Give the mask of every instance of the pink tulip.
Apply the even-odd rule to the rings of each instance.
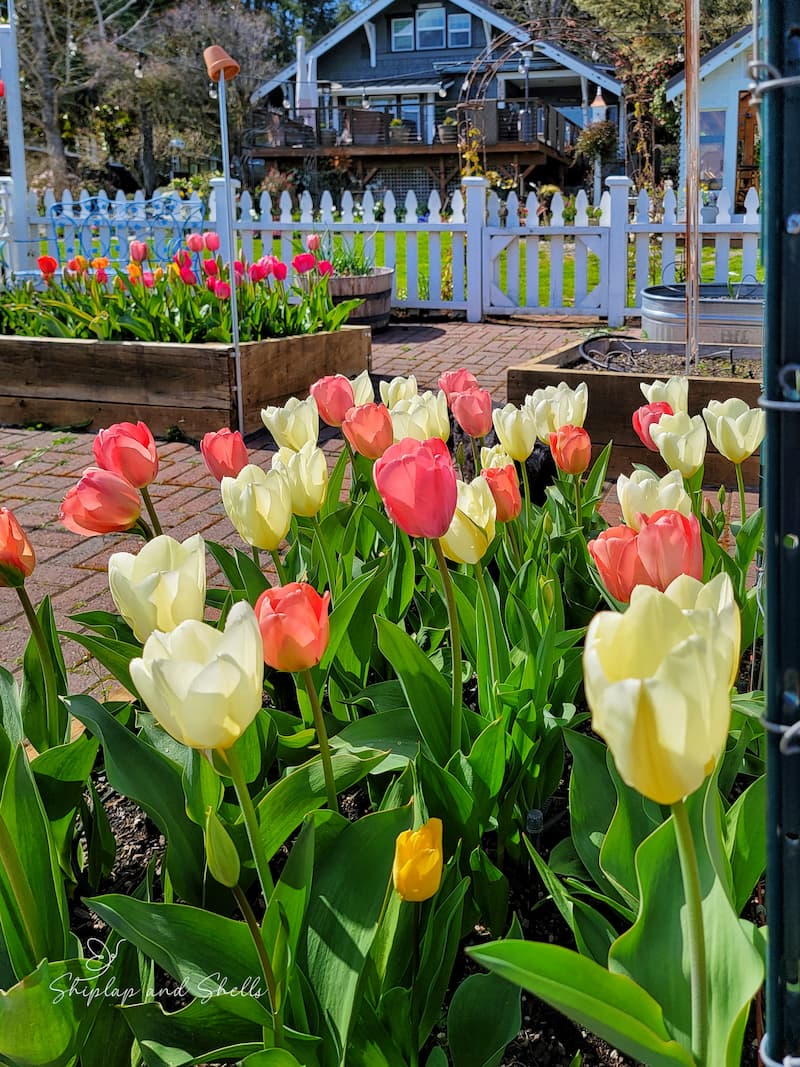
[[[640,527],[638,538],[639,556],[651,579],[650,583],[663,591],[678,575],[687,574],[701,581],[703,572],[703,557],[700,525],[696,515],[685,516],[676,510],[663,509],[650,516],[639,515]]]
[[[207,469],[219,483],[225,476],[235,478],[249,461],[248,453],[240,431],[232,431],[227,427],[214,432],[206,433],[200,442],[200,450]]]
[[[148,486],[158,474],[159,462],[154,438],[149,428],[141,421],[136,424],[126,422],[115,424],[108,428],[99,430],[93,444],[93,452],[99,468],[113,472],[138,489]]]
[[[481,473],[481,477],[487,482],[495,502],[497,522],[508,522],[518,517],[521,511],[522,503],[517,472],[513,464],[509,464],[504,467],[490,468],[484,468]]]
[[[274,270],[274,265],[278,262],[277,257],[271,254],[263,256],[257,261],[259,266],[262,266],[265,270],[268,277]]]
[[[109,276],[107,272],[102,268],[98,268],[95,273],[95,280],[100,284],[105,284],[108,282]]]
[[[277,259],[273,265],[273,270],[272,272],[276,280],[281,282],[285,280],[287,276],[288,270],[287,264]]]
[[[207,232],[203,235],[203,239],[205,247],[208,251],[215,252],[219,249],[221,244],[219,235],[215,232],[211,231],[212,232]]]
[[[173,255],[173,260],[179,268],[189,268],[191,265],[191,257],[189,253],[186,249],[181,249]]]
[[[655,452],[659,451],[652,439],[650,430],[653,424],[657,424],[663,415],[673,415],[673,410],[667,402],[655,402],[643,406],[636,410],[632,417],[633,428],[639,438],[648,449]]]
[[[292,263],[293,270],[300,275],[308,272],[314,268],[316,264],[316,257],[311,253],[299,253],[293,258]]]
[[[306,242],[306,247],[309,252],[316,252],[320,250],[321,246],[321,238],[319,234],[312,234],[307,235]]]
[[[588,433],[583,428],[565,424],[549,436],[550,451],[559,469],[565,473],[572,475],[581,475],[587,468],[591,460],[591,441]]]
[[[457,370],[445,372],[440,376],[438,384],[440,389],[446,394],[448,405],[452,406],[452,399],[457,394],[466,392],[479,387],[478,379],[470,372],[463,367]]]
[[[197,284],[198,280],[196,273],[190,268],[186,266],[180,267],[180,275],[181,279],[186,285],[193,286]]]
[[[348,410],[354,406],[354,395],[350,381],[342,375],[328,375],[318,380],[311,385],[309,391],[316,401],[320,416],[329,426],[340,427]]]
[[[220,300],[229,300],[231,295],[231,288],[229,284],[219,280],[215,283],[213,291],[215,296]]]
[[[265,590],[256,601],[255,610],[262,637],[265,663],[278,670],[289,672],[306,670],[319,663],[328,645],[330,633],[328,611],[331,593],[327,590],[322,597],[308,582],[293,582],[282,586]]]
[[[205,274],[210,277],[216,277],[220,271],[216,260],[209,258],[201,260],[201,267]]]
[[[60,507],[59,518],[67,529],[84,536],[126,531],[135,525],[140,515],[140,504],[138,492],[126,479],[109,470],[92,467],[85,470],[78,483],[69,489]]]
[[[393,427],[391,417],[385,405],[371,402],[348,409],[341,425],[342,432],[353,449],[359,454],[373,460],[379,459],[393,443]]]
[[[492,429],[492,402],[490,393],[486,390],[476,387],[464,392],[450,394],[449,401],[453,415],[462,429],[473,438],[482,438]]]
[[[249,275],[251,282],[258,283],[262,281],[267,277],[268,273],[267,267],[259,263],[253,263],[249,269]]]
[[[596,538],[588,542],[588,550],[594,561],[604,585],[614,598],[624,603],[629,602],[632,590],[637,584],[651,585],[648,573],[640,559],[636,532],[629,527],[622,525],[606,529]]]
[[[448,530],[456,509],[457,493],[456,475],[447,447],[438,437],[420,442],[407,437],[387,449],[383,456],[377,460],[373,472],[374,481],[390,519],[412,537],[439,538]]]
[[[130,242],[129,251],[131,260],[137,263],[140,263],[149,257],[149,249],[147,243],[141,241],[135,240]]]
[[[198,233],[196,234],[191,234],[187,236],[186,241],[187,248],[194,253],[200,253],[205,247],[203,235]]]
[[[317,264],[317,269],[320,275],[324,276],[327,275],[332,275],[334,270],[333,265],[329,260],[319,260]]]
[[[155,282],[155,278],[153,272],[149,271],[143,271],[141,277],[141,281],[146,288],[153,288]]]

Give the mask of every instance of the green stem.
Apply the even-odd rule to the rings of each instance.
[[[261,567],[260,561],[259,550],[255,545],[251,546],[252,556],[254,562],[257,568]]]
[[[232,887],[232,892],[248,927],[257,952],[267,987],[270,1004],[270,1013],[272,1017],[274,1046],[278,1048],[282,1047],[283,1039],[283,1027],[278,1002],[278,991],[275,977],[258,923],[245,894],[237,884]]]
[[[685,802],[681,800],[671,806],[674,823],[688,918],[688,935],[691,975],[691,1032],[692,1052],[699,1067],[705,1066],[707,1024],[707,983],[701,888],[697,856]]]
[[[338,811],[338,801],[327,733],[317,691],[310,670],[306,669],[300,672],[311,704],[320,751],[328,799],[328,805],[331,811]]]
[[[576,512],[576,523],[579,529],[583,527],[581,497],[581,475],[573,475],[574,485],[575,500]]]
[[[48,747],[52,747],[64,740],[58,736],[58,696],[55,670],[52,655],[34,607],[23,585],[15,587],[25,613],[33,637],[38,649],[44,682],[45,694],[45,725],[48,742]]]
[[[351,470],[350,494],[349,492],[350,500],[354,497],[359,489],[358,474],[356,467],[355,455],[352,447],[346,436],[342,433],[344,444],[348,454]]]
[[[241,762],[233,746],[220,753],[228,766],[233,784],[242,813],[251,850],[258,874],[266,904],[268,904],[274,889],[274,884],[261,842],[257,815],[245,780]]]
[[[334,562],[330,559],[329,548],[323,534],[320,521],[316,514],[312,518],[312,523],[320,544],[320,548],[327,579],[327,586],[331,595],[331,607],[334,607],[335,598],[334,578],[336,571]]]
[[[473,459],[474,463],[475,475],[476,478],[480,474],[481,470],[480,458],[476,440],[474,437],[470,437],[471,443]]]
[[[517,535],[518,531],[518,519],[512,519],[506,526],[513,554],[515,558],[518,568],[522,567],[524,559]]]
[[[271,550],[270,554],[277,573],[280,584],[283,585],[287,584],[287,575],[279,554],[277,550]]]
[[[140,516],[134,524],[125,532],[132,534],[138,534],[143,537],[145,541],[149,541],[153,539],[154,535],[151,529],[141,516]]]
[[[461,750],[462,740],[462,719],[463,715],[462,698],[462,666],[460,629],[453,586],[442,548],[438,537],[431,540],[441,576],[446,600],[451,637],[452,655],[452,684],[451,693],[450,750],[451,754]]]
[[[735,465],[740,504],[740,522],[743,526],[747,516],[746,496],[743,477],[742,464],[737,462]]]
[[[419,973],[420,961],[420,916],[421,902],[412,902],[413,914],[413,934],[411,988],[412,992],[411,1003],[411,1046],[410,1067],[418,1067],[419,1061],[419,1022],[417,1014],[414,992],[417,988],[417,977]]]
[[[522,460],[521,465],[525,505],[523,523],[527,530],[530,518],[531,502],[530,488],[526,462]]]
[[[492,604],[481,563],[479,559],[474,566],[476,576],[486,618],[489,652],[493,714],[497,713],[496,704],[497,687],[499,680],[499,659],[494,614],[492,610]]]
[[[140,490],[146,509],[156,536],[162,535],[163,531],[156,513],[147,487],[141,487]]]

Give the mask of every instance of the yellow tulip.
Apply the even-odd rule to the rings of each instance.
[[[288,448],[298,452],[308,441],[316,445],[319,433],[319,415],[316,402],[312,396],[302,401],[292,396],[283,407],[268,407],[261,411],[262,422],[273,437],[279,448]]]
[[[275,551],[288,533],[292,515],[292,501],[290,487],[286,477],[278,471],[266,472],[254,464],[247,464],[235,478],[223,477],[221,485],[222,500],[226,513],[244,541],[255,548],[271,551]]]
[[[518,408],[509,403],[502,408],[493,411],[493,424],[501,446],[513,460],[524,462],[532,452],[537,439],[537,425],[532,411],[528,407]]]
[[[375,398],[373,384],[368,371],[366,369],[358,375],[350,380],[354,398],[354,406],[361,406],[364,404],[373,402]]]
[[[586,636],[583,660],[585,694],[592,713],[592,729],[606,740],[622,779],[630,786],[659,804],[674,804],[697,789],[713,769],[727,742],[730,719],[730,684],[738,666],[739,617],[728,575],[722,575],[704,591],[677,579],[665,593],[648,586],[637,586],[632,592],[630,605],[625,613],[601,612],[592,620]]]
[[[690,416],[683,411],[672,415],[663,415],[659,421],[650,427],[651,438],[670,469],[679,471],[685,478],[689,478],[703,465],[707,444],[707,432],[705,423],[700,415]]]
[[[263,670],[263,645],[255,612],[247,602],[237,602],[230,610],[224,631],[194,620],[185,621],[170,633],[154,631],[146,641],[141,658],[130,661],[130,674],[139,695],[162,727],[180,743],[196,749],[227,749],[240,737],[259,712],[262,702]]]
[[[682,412],[688,414],[688,378],[683,376],[674,376],[665,381],[657,380],[651,383],[640,383],[640,389],[648,403],[664,402],[669,404],[674,414]]]
[[[454,562],[474,564],[484,556],[495,536],[496,504],[488,483],[480,475],[469,484],[457,480],[457,503],[455,512],[448,529],[441,538],[441,545],[445,555]]]
[[[296,452],[282,447],[272,458],[273,471],[278,472],[284,477],[289,487],[292,513],[300,516],[311,517],[317,514],[325,501],[328,482],[328,470],[325,455],[314,443],[309,442]]]
[[[402,400],[407,400],[416,396],[418,392],[417,382],[414,374],[407,377],[395,377],[390,382],[379,381],[379,390],[382,402],[389,410]]]
[[[647,470],[636,469],[630,477],[621,474],[617,481],[617,495],[625,524],[635,530],[640,528],[639,515],[649,516],[662,509],[675,510],[688,517],[691,513],[691,500],[684,487],[683,479],[679,471],[673,470],[661,478]]]
[[[442,822],[437,818],[432,818],[415,831],[402,831],[397,838],[392,874],[395,889],[403,900],[418,902],[431,898],[439,889],[443,867]]]
[[[496,468],[501,468],[513,463],[512,459],[505,450],[502,445],[495,445],[490,447],[482,446],[480,452],[480,459],[481,469]]]
[[[422,442],[436,436],[445,442],[450,436],[450,426],[446,395],[441,389],[437,395],[430,391],[405,399],[399,400],[390,410],[395,442],[408,437]]]
[[[555,386],[549,386],[536,390],[525,398],[524,406],[533,416],[536,424],[537,435],[542,442],[549,443],[549,433],[556,433],[562,426],[569,425],[583,428],[588,406],[588,389],[584,382],[579,383],[574,391],[564,381]]]
[[[723,402],[712,400],[702,411],[712,442],[719,452],[734,464],[740,464],[758,449],[764,437],[766,429],[765,410],[758,408],[751,408],[741,398],[733,397]]]
[[[202,620],[205,606],[206,584],[205,548],[202,537],[196,534],[182,543],[162,534],[149,542],[136,554],[121,552],[112,554],[108,563],[109,585],[115,605],[140,642],[144,643],[154,630],[170,631],[187,619]]]

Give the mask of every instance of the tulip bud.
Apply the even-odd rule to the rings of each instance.
[[[205,244],[203,234],[197,233],[188,235],[186,239],[186,246],[191,252],[196,253],[203,251]]]
[[[657,452],[658,448],[652,439],[650,431],[653,424],[657,424],[663,415],[675,413],[669,404],[664,402],[658,402],[642,406],[633,413],[632,420],[633,429],[641,441],[649,450]]]
[[[290,398],[283,407],[269,407],[261,411],[262,421],[273,437],[279,448],[287,448],[298,451],[309,441],[316,445],[319,433],[319,415],[316,400],[312,396],[303,401],[294,397]]]
[[[204,233],[203,238],[205,247],[208,251],[215,252],[219,250],[221,242],[219,235],[214,231]]]
[[[255,610],[263,642],[264,661],[270,666],[280,671],[293,672],[309,669],[319,663],[327,647],[330,635],[328,613],[330,594],[329,590],[322,596],[308,583],[293,582],[280,587],[265,590],[256,601]]]
[[[108,428],[99,430],[93,443],[93,453],[98,466],[105,470],[113,472],[126,480],[137,489],[148,486],[157,476],[159,468],[158,454],[153,436],[146,424],[140,421],[136,425],[126,422],[115,424]]]
[[[404,901],[420,902],[432,898],[440,887],[443,869],[442,821],[437,818],[432,818],[417,830],[402,831],[397,838],[392,873],[394,888]]]
[[[350,382],[345,376],[336,374],[324,376],[311,384],[309,391],[316,401],[320,416],[329,426],[340,427],[347,411],[354,406],[354,396],[352,387]]]
[[[505,523],[511,521],[519,516],[522,506],[518,475],[512,462],[502,467],[484,467],[480,476],[488,485],[495,502],[497,521]]]
[[[760,408],[750,408],[742,398],[733,397],[723,402],[712,400],[702,412],[713,443],[717,450],[732,463],[740,464],[758,449],[764,437],[766,429],[766,412]]]
[[[238,852],[226,829],[210,806],[206,813],[205,836],[205,849],[208,868],[213,878],[222,885],[231,888],[238,884],[241,868]]]
[[[582,474],[587,468],[591,459],[591,441],[589,435],[583,428],[570,425],[563,425],[549,436],[550,451],[559,469],[565,473],[574,476]]]
[[[449,400],[452,412],[454,417],[464,432],[474,438],[482,438],[492,429],[492,405],[491,394],[485,389],[475,388],[465,392],[452,394]]]
[[[23,586],[25,579],[31,575],[35,566],[35,554],[28,538],[12,511],[4,507],[0,507],[0,586],[19,588]]]
[[[130,241],[129,250],[130,258],[134,263],[139,264],[149,258],[149,249],[147,243],[138,240]]]
[[[524,462],[532,452],[537,438],[537,425],[532,412],[527,407],[519,408],[507,403],[504,408],[493,411],[493,423],[501,446],[513,460]]]
[[[291,522],[291,492],[285,476],[278,470],[266,472],[256,465],[247,464],[235,478],[223,477],[221,484],[222,501],[227,514],[239,534],[246,543],[259,549],[275,551],[288,533]]]
[[[312,233],[307,236],[306,241],[306,247],[309,252],[317,252],[321,247],[321,238],[319,234]]]

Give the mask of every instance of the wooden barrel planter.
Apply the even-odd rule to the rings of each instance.
[[[335,303],[358,298],[362,299],[362,304],[350,313],[348,321],[351,325],[370,326],[373,331],[385,328],[389,324],[394,273],[394,267],[374,267],[369,275],[352,275],[330,276],[328,290]]]

